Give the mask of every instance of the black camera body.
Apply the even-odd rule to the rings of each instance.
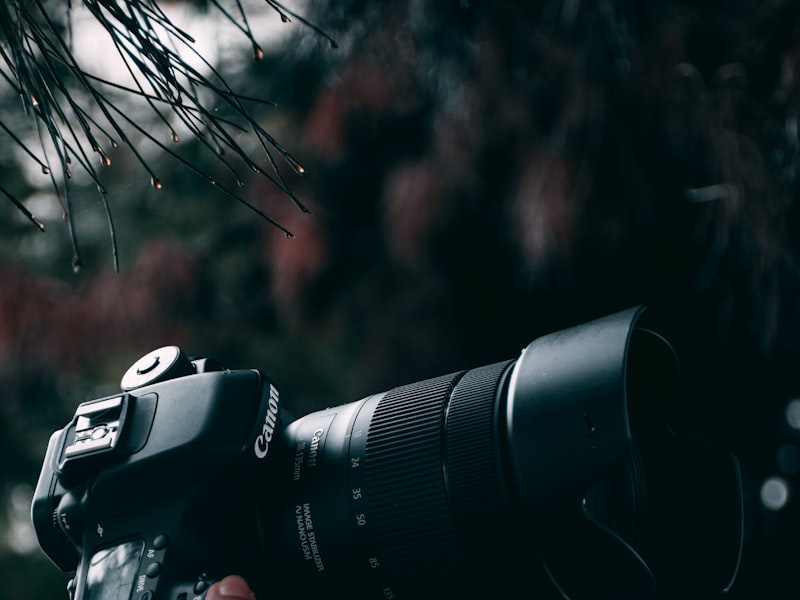
[[[255,557],[246,552],[258,552],[254,484],[267,476],[267,452],[278,427],[278,391],[259,371],[226,371],[208,359],[191,362],[175,347],[164,347],[144,357],[133,366],[123,383],[126,392],[81,404],[70,423],[51,437],[31,510],[40,545],[56,565],[64,571],[78,570],[71,586],[83,600],[102,598],[149,600],[153,598],[187,599],[202,598],[212,573],[241,572]],[[243,512],[250,508],[248,527],[241,524]]]
[[[701,442],[677,438],[669,428],[669,404],[679,388],[677,362],[668,341],[640,323],[643,309],[636,308],[534,340],[516,359],[415,383],[292,420],[280,407],[278,389],[256,370],[227,370],[211,359],[190,360],[176,347],[159,348],[137,361],[121,380],[122,393],[81,404],[70,423],[51,437],[33,501],[32,516],[40,546],[60,569],[77,573],[67,586],[76,600],[202,600],[210,584],[228,574],[242,574],[261,598],[347,597],[368,600],[497,596],[524,587],[535,598],[650,597],[725,591],[733,582],[741,553],[742,503],[738,463],[729,453]]]

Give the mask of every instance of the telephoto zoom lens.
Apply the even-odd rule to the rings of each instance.
[[[273,469],[261,492],[260,529],[269,565],[283,592],[301,598],[322,596],[373,599],[477,598],[510,592],[532,598],[651,597],[663,590],[678,591],[691,579],[692,592],[721,591],[730,586],[738,564],[741,529],[741,503],[735,459],[723,451],[675,439],[666,424],[669,402],[677,389],[677,362],[667,341],[637,324],[642,309],[634,309],[534,340],[518,358],[399,387],[352,403],[316,412],[289,423],[282,432]],[[682,493],[696,499],[699,485],[710,489],[703,505],[686,506]],[[706,572],[691,571],[694,559],[706,565]],[[674,505],[694,514],[690,521],[682,510],[672,515]]]
[[[286,489],[278,552],[299,583],[360,598],[385,598],[452,597],[470,578],[466,565],[480,558],[481,569],[497,572],[490,564],[498,547],[506,546],[508,529],[515,529],[505,477],[498,425],[502,393],[513,363],[506,362],[407,385],[354,403],[314,413],[291,423],[283,432],[283,471],[277,474],[282,487],[290,465],[290,482]]]

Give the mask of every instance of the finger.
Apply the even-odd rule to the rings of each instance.
[[[210,589],[206,596],[206,600],[256,600],[255,595],[245,580],[238,576],[229,576],[214,584]]]

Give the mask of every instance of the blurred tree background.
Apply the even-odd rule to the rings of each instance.
[[[73,274],[71,241],[49,178],[7,139],[0,160],[0,182],[47,226],[42,234],[9,202],[0,201],[0,574],[5,598],[59,598],[66,580],[40,554],[27,524],[30,498],[49,433],[67,422],[79,402],[114,392],[125,369],[135,358],[160,345],[178,344],[191,354],[212,355],[234,368],[261,368],[277,382],[295,415],[356,399],[404,383],[515,356],[535,336],[642,303],[648,305],[680,352],[685,380],[678,419],[691,430],[734,450],[742,462],[746,511],[744,557],[731,598],[797,598],[800,593],[800,368],[800,314],[798,302],[798,177],[800,173],[800,5],[791,1],[542,0],[537,2],[441,0],[318,0],[290,5],[337,42],[250,1],[264,58],[253,62],[250,42],[237,31],[221,28],[219,15],[202,2],[179,5],[215,64],[240,94],[276,101],[277,107],[253,103],[251,114],[305,166],[304,176],[283,170],[295,195],[313,211],[303,214],[277,186],[242,165],[242,188],[228,169],[189,135],[170,147],[206,175],[199,177],[157,146],[145,151],[164,188],[157,191],[125,145],[108,153],[113,163],[102,171],[117,232],[120,266],[115,274],[105,214],[91,179],[74,177],[72,219],[81,246],[82,268]],[[288,237],[219,190],[226,185],[295,234]],[[8,89],[0,107],[4,121],[17,118],[19,97]],[[91,54],[96,34],[84,23],[72,32]],[[160,123],[144,123],[149,132],[169,141],[171,131]]]

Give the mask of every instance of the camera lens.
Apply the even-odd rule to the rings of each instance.
[[[672,348],[660,335],[635,326],[641,311],[634,309],[534,340],[516,359],[402,386],[352,403],[316,412],[288,424],[281,432],[277,454],[261,491],[260,532],[267,559],[293,597],[308,598],[321,595],[362,599],[476,598],[524,589],[536,598],[653,597],[663,573],[662,589],[718,592],[730,585],[737,569],[741,544],[741,495],[737,461],[726,452],[676,438],[667,425],[668,405],[677,391],[677,362]],[[714,555],[714,564],[699,559]]]
[[[500,433],[505,385],[513,363],[509,361],[407,385],[357,402],[309,415],[290,424],[283,432],[282,480],[290,469],[291,482],[283,499],[282,544],[275,548],[299,582],[337,590],[358,598],[412,598],[454,596],[481,583],[482,577],[473,577],[470,567],[476,565],[491,574],[497,561],[497,548],[507,545],[507,531],[513,528],[502,456],[503,441]]]

